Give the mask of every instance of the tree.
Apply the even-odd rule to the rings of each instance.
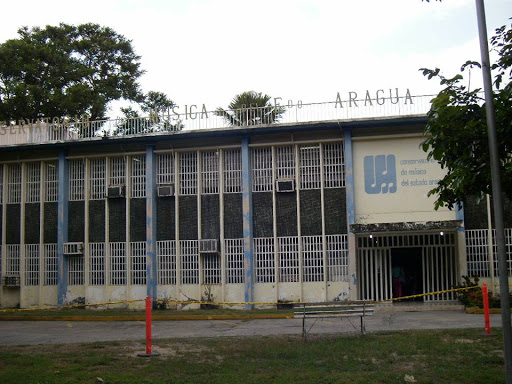
[[[139,61],[140,57],[135,54],[130,41],[110,28],[91,23],[74,26],[62,23],[58,26],[47,26],[43,29],[36,27],[30,29],[23,27],[18,30],[19,38],[8,40],[0,45],[0,120],[10,121],[24,119],[35,119],[87,115],[92,121],[105,118],[109,101],[122,99],[139,101],[141,97],[137,80],[143,74]]]
[[[271,104],[271,96],[253,91],[249,91],[236,95],[233,99],[226,110],[219,107],[214,113],[218,116],[222,117],[230,126],[247,126],[261,124],[269,124],[277,122],[285,112],[285,107]]]
[[[474,196],[481,198],[486,194],[490,194],[492,189],[488,137],[486,122],[485,103],[480,89],[471,89],[464,84],[463,72],[473,67],[481,67],[480,62],[468,61],[461,68],[461,73],[451,78],[444,77],[438,68],[433,70],[424,68],[420,69],[428,79],[438,78],[444,87],[432,101],[431,109],[428,113],[428,122],[425,129],[426,138],[422,144],[423,150],[428,153],[428,158],[438,161],[442,168],[446,169],[446,174],[428,194],[436,196],[435,208],[446,206],[451,209],[456,205],[465,201],[467,197]],[[512,30],[504,26],[497,29],[495,34],[490,40],[491,49],[497,54],[497,61],[490,67],[493,71],[494,98],[497,131],[503,190],[508,197],[512,197]]]
[[[112,133],[115,135],[124,135],[144,133],[168,131],[178,131],[184,128],[181,120],[177,120],[169,114],[176,105],[165,93],[153,91],[149,91],[138,104],[145,116],[141,116],[138,111],[131,107],[121,108],[121,111],[124,115],[124,119],[118,124],[116,130]]]

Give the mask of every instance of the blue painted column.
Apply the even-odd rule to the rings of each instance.
[[[68,219],[69,197],[69,164],[64,150],[59,151],[58,164],[58,208],[57,231],[57,249],[58,263],[57,267],[58,277],[58,290],[57,305],[60,306],[64,304],[68,285],[68,261],[64,255],[64,244],[68,239]]]
[[[157,298],[157,260],[156,237],[157,224],[156,211],[156,190],[157,186],[156,177],[156,156],[154,152],[154,146],[148,146],[146,150],[146,268],[147,290],[147,295],[154,299]],[[153,302],[153,306],[156,306],[156,302]]]
[[[356,239],[354,234],[351,230],[351,225],[355,224],[355,195],[354,186],[353,163],[352,130],[344,128],[343,132],[344,146],[345,176],[346,202],[347,228],[348,241],[349,279],[349,298],[352,300],[359,299],[357,296],[357,286],[358,282],[356,264],[357,266],[356,255]]]
[[[241,146],[242,174],[242,195],[243,217],[244,256],[245,276],[245,302],[250,303],[254,301],[254,260],[253,237],[252,199],[252,176],[250,164],[250,157],[249,138],[243,136]],[[245,309],[250,309],[254,308],[254,304],[247,304]]]

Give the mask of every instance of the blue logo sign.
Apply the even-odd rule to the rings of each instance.
[[[365,156],[364,161],[364,170],[365,192],[368,194],[376,194],[395,193],[397,189],[396,168],[395,155],[378,155],[376,156]]]

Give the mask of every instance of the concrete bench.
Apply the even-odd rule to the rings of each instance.
[[[315,324],[318,319],[331,318],[341,318],[360,317],[360,326],[361,334],[365,335],[365,326],[364,317],[374,315],[374,304],[369,302],[361,301],[355,301],[351,302],[335,302],[313,303],[306,303],[296,304],[294,307],[294,318],[302,318],[302,335],[304,340],[306,340],[307,334]],[[306,319],[316,319],[307,331],[306,324]],[[354,328],[356,327],[350,322]]]

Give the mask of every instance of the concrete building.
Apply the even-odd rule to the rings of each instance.
[[[433,209],[433,200],[426,195],[444,173],[437,163],[428,160],[420,147],[428,100],[409,96],[395,103],[355,106],[349,101],[310,106],[289,106],[286,117],[278,124],[266,124],[264,120],[253,120],[245,126],[227,127],[210,112],[181,115],[170,124],[165,118],[9,126],[0,130],[1,307],[35,307],[76,302],[95,303],[142,299],[147,295],[163,299],[207,299],[224,302],[326,301],[356,299],[380,300],[405,295],[451,289],[463,275],[475,273],[490,280],[493,264],[488,252],[487,215],[475,204],[464,210]],[[423,301],[454,301],[453,292],[424,297]],[[393,282],[394,270],[403,274],[399,285]],[[320,118],[314,113],[323,107]]]

